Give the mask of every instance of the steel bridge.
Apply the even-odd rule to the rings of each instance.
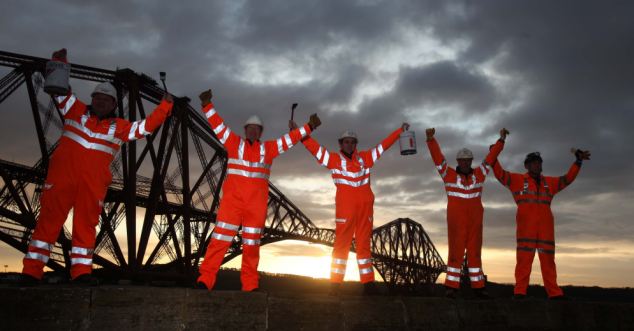
[[[133,278],[191,278],[195,273],[209,241],[221,195],[221,186],[226,173],[227,155],[200,111],[191,107],[187,97],[175,98],[173,114],[162,126],[146,139],[124,144],[111,165],[113,181],[109,188],[100,218],[93,261],[106,276]],[[50,157],[61,134],[62,120],[50,97],[43,92],[43,71],[47,59],[0,51],[0,67],[7,68],[8,73],[0,79],[0,113],[18,107],[33,122],[35,131],[24,135],[37,137],[37,160],[34,164],[16,163],[0,158],[0,240],[19,251],[26,252],[39,212],[39,200]],[[422,225],[410,219],[397,219],[373,230],[372,251],[376,269],[388,284],[416,288],[434,283],[446,267]],[[163,91],[151,77],[126,69],[113,71],[71,64],[71,81],[76,91],[90,82],[110,81],[117,88],[119,97],[118,116],[133,121],[144,117],[162,98]],[[277,188],[270,184],[267,220],[262,245],[290,239],[332,246],[334,242],[334,229],[319,228]],[[71,234],[65,226],[60,233],[47,266],[56,271],[67,271],[70,265]],[[239,234],[226,255],[225,262],[241,254]],[[4,122],[3,130],[12,124]]]

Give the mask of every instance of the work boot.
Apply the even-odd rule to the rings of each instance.
[[[569,297],[565,296],[563,294],[561,295],[553,296],[548,298],[549,300],[558,301],[569,301]]]
[[[375,283],[376,282],[367,282],[369,283],[364,283],[363,286],[364,286],[363,293],[364,296],[376,296],[381,294],[378,289]]]
[[[525,300],[527,296],[524,294],[514,294],[513,299],[516,300]]]
[[[21,274],[19,280],[17,284],[20,287],[32,287],[37,286],[41,283],[40,279],[38,279],[30,275],[26,274]]]
[[[328,294],[330,296],[331,296],[335,297],[340,295],[340,290],[341,284],[339,283],[331,283],[330,286],[330,290]]]
[[[486,300],[487,299],[492,299],[492,298],[488,293],[485,288],[475,288],[474,290],[473,288],[474,295],[476,299],[482,299]]]
[[[445,297],[448,298],[452,299],[456,299],[458,290],[450,287],[446,287],[445,293]]]
[[[208,287],[205,285],[206,284],[200,281],[197,281],[197,282],[194,287],[196,289],[209,290]]]
[[[99,280],[90,274],[83,274],[71,280],[71,284],[76,286],[89,287],[99,286]]]

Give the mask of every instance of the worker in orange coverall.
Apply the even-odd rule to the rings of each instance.
[[[461,268],[466,250],[467,259],[470,282],[477,298],[490,298],[485,289],[485,280],[481,260],[483,217],[484,210],[482,204],[481,197],[484,183],[492,165],[503,148],[505,139],[509,132],[505,129],[500,130],[500,138],[490,150],[484,161],[476,168],[472,169],[473,153],[465,147],[458,152],[456,157],[458,165],[455,169],[449,166],[434,136],[435,128],[426,129],[427,144],[436,167],[442,178],[448,198],[447,211],[449,254],[447,265],[445,284],[447,297],[455,298],[460,285]]]
[[[42,279],[44,267],[49,260],[52,248],[71,209],[74,210],[73,221],[70,275],[74,284],[95,285],[99,283],[92,275],[92,258],[96,236],[96,230],[107,189],[111,181],[110,164],[123,143],[142,138],[156,130],[170,114],[173,106],[173,99],[168,93],[150,116],[140,121],[132,122],[116,117],[117,97],[116,90],[112,84],[105,82],[97,85],[91,95],[91,105],[86,105],[70,92],[65,96],[55,96],[57,106],[64,119],[63,133],[56,148],[51,157],[46,180],[42,189],[40,214],[26,254],[23,260],[23,272],[21,281],[23,285],[35,285]],[[53,54],[53,60],[67,63],[66,50],[62,49]]]
[[[516,221],[517,225],[516,232],[517,241],[514,297],[518,299],[525,299],[535,252],[538,251],[544,285],[549,299],[560,300],[565,299],[563,292],[557,284],[556,278],[554,220],[550,205],[554,196],[574,181],[584,160],[589,160],[591,155],[589,151],[575,150],[574,151],[576,159],[565,176],[555,177],[542,176],[542,159],[539,152],[534,152],[527,155],[524,162],[527,172],[523,174],[509,172],[504,170],[498,161],[493,166],[496,178],[506,187],[510,190],[517,205]]]
[[[226,149],[228,156],[227,175],[222,188],[223,194],[216,219],[216,223],[204,259],[199,269],[200,275],[197,281],[197,287],[210,290],[214,287],[217,273],[227,250],[233,242],[234,237],[242,225],[242,258],[241,279],[243,291],[257,291],[259,287],[257,270],[259,259],[260,239],[263,233],[266,217],[271,167],[274,159],[292,147],[318,127],[321,123],[317,114],[311,115],[309,123],[275,140],[260,142],[264,124],[257,116],[253,116],[245,122],[245,138],[240,137],[227,127],[211,101],[212,96],[211,89],[200,94],[202,110],[215,134]]]
[[[370,170],[385,151],[389,149],[399,137],[401,133],[409,128],[409,123],[403,123],[401,127],[393,132],[377,146],[366,151],[357,151],[358,136],[353,132],[345,131],[339,138],[340,153],[328,151],[310,136],[302,140],[305,147],[316,159],[318,163],[330,170],[336,189],[335,241],[333,247],[330,279],[331,283],[330,295],[337,296],[340,291],[340,286],[344,278],[351,243],[354,237],[361,284],[364,284],[364,295],[375,295],[379,293],[376,287],[371,252],[371,240],[373,224],[373,212],[374,196],[370,184]],[[291,128],[297,127],[291,120]]]

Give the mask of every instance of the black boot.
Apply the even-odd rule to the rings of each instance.
[[[340,290],[341,284],[339,283],[331,283],[330,285],[330,289],[328,295],[331,296],[339,296],[340,294]]]
[[[364,286],[363,293],[364,296],[375,296],[380,295],[380,293],[375,283],[376,282],[367,282],[369,283],[364,283],[363,286]]]
[[[473,289],[474,295],[476,299],[492,299],[492,298],[488,293],[485,288],[475,288],[477,289]]]
[[[196,289],[209,290],[205,284],[203,282],[199,281],[195,284],[194,288]]]
[[[456,299],[458,290],[450,287],[446,287],[445,293],[445,297],[448,298],[452,299]]]
[[[30,275],[26,274],[21,274],[19,280],[17,284],[20,287],[31,287],[38,286],[41,282],[40,280]]]
[[[99,280],[90,274],[83,274],[71,280],[71,284],[76,286],[89,287],[99,286]]]
[[[525,300],[527,296],[524,294],[514,294],[513,299],[516,300]]]

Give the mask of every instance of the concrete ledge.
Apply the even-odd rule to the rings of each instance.
[[[535,299],[520,300],[498,299],[485,301],[416,297],[373,297],[345,296],[336,298],[320,295],[249,293],[230,291],[210,292],[183,288],[125,287],[72,288],[47,286],[36,288],[0,288],[0,317],[4,330],[133,330],[304,330],[512,330],[634,330],[634,303],[584,302],[580,301],[558,302]]]

